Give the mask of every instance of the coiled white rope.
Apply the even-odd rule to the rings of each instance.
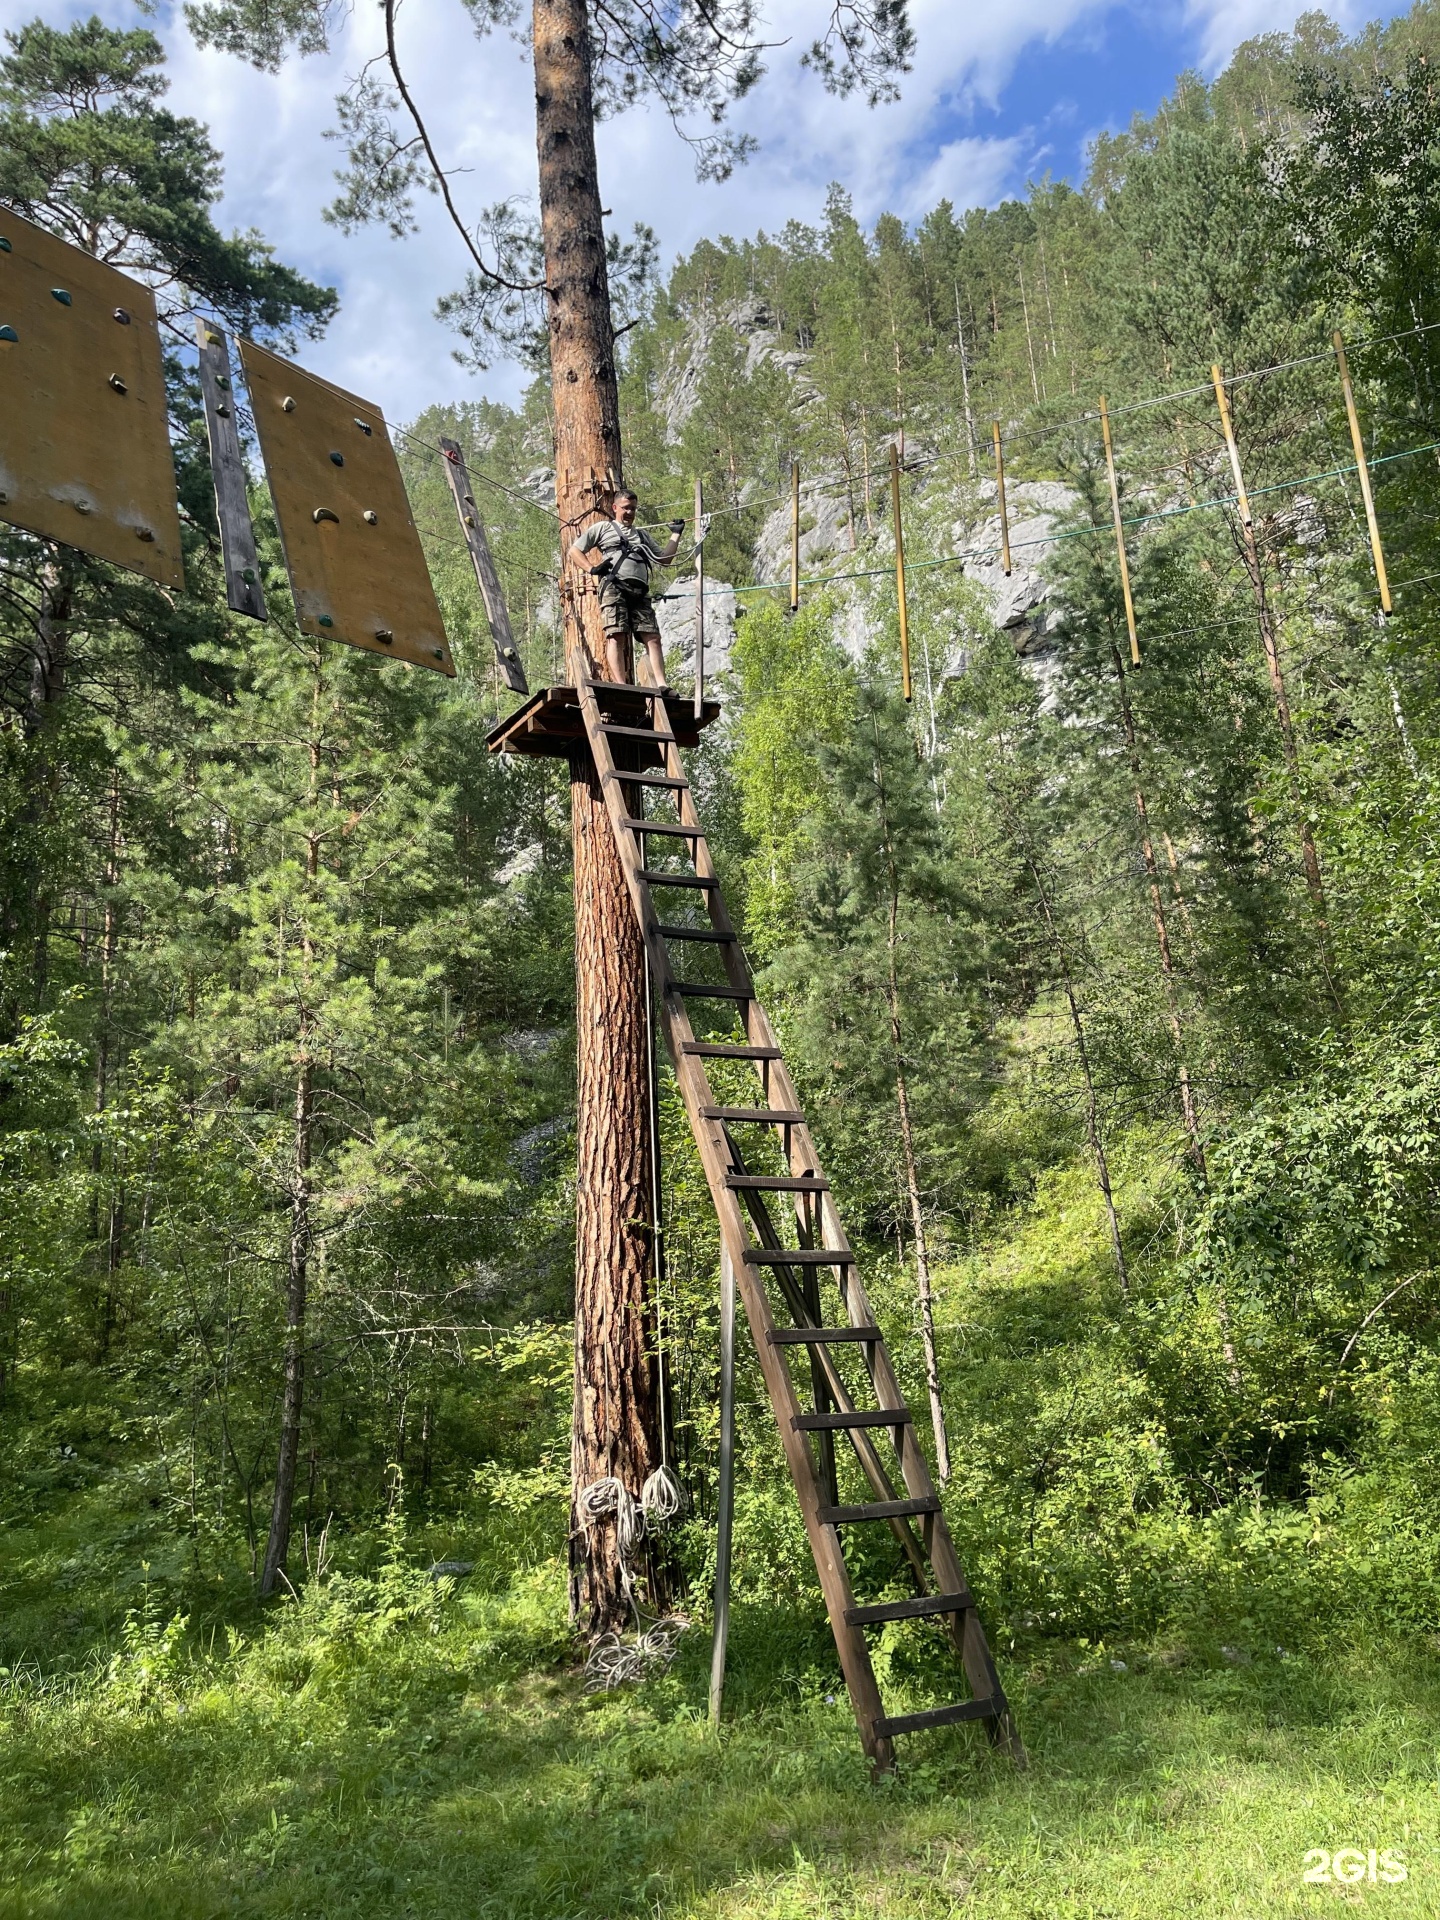
[[[685,1616],[674,1615],[663,1617],[629,1643],[613,1632],[602,1636],[592,1648],[585,1667],[585,1691],[591,1693],[610,1689],[645,1678],[658,1669],[668,1666],[673,1659],[680,1636],[690,1624]]]

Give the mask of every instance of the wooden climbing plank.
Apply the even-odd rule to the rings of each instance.
[[[804,1123],[804,1113],[798,1109],[776,1109],[764,1107],[705,1105],[699,1109],[701,1118],[741,1123],[780,1125],[796,1125]]]
[[[854,1428],[883,1428],[909,1424],[913,1417],[908,1408],[846,1411],[842,1412],[821,1412],[799,1415],[795,1423],[801,1431],[827,1431]]]
[[[775,1327],[770,1334],[771,1343],[777,1345],[823,1343],[879,1343],[883,1338],[880,1328],[874,1325],[835,1327],[810,1326],[804,1327]]]
[[[899,1716],[883,1716],[878,1724],[887,1736],[917,1731],[961,1722],[996,1719],[1006,1711],[1006,1704],[1003,1696],[977,1699]]]
[[[939,1498],[933,1497],[910,1500],[881,1501],[821,1507],[821,1519],[825,1524],[840,1525],[934,1513],[939,1511]]]
[[[905,1619],[963,1612],[973,1606],[973,1599],[967,1588],[959,1592],[920,1596],[899,1601],[856,1606],[848,1610],[847,1619],[854,1625],[881,1624]]]
[[[855,1264],[855,1255],[849,1250],[819,1248],[751,1248],[746,1251],[746,1263],[752,1265],[774,1265],[810,1267],[851,1266]]]

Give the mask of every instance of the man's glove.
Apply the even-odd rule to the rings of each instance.
[[[683,532],[686,522],[682,519],[672,519],[667,522],[668,530],[677,535]]]

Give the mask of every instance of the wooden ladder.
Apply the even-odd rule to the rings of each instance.
[[[578,689],[584,725],[657,989],[661,1023],[740,1292],[793,1479],[862,1743],[878,1771],[893,1767],[895,1735],[967,1720],[982,1721],[992,1741],[1024,1765],[1024,1752],[920,1445],[773,1029],[760,1002],[730,917],[662,698],[656,690],[582,679]],[[960,1657],[972,1697],[954,1704],[891,1715],[882,1703],[864,1629],[919,1616],[936,1616]],[[858,1603],[846,1564],[843,1530],[874,1523],[893,1531],[918,1591],[915,1598]],[[707,1073],[707,1061],[750,1061],[761,1086],[759,1105],[736,1105],[716,1098]],[[689,1008],[706,1002],[730,1006],[741,1030],[725,1038],[696,1038]],[[684,977],[671,959],[671,946],[709,948],[723,963],[723,982]],[[844,1504],[837,1491],[836,1437],[849,1442],[871,1498]],[[784,1173],[753,1170],[738,1145],[741,1132],[778,1140]],[[709,923],[661,916],[654,898],[659,891],[703,901]],[[796,1245],[787,1245],[770,1212],[767,1195],[791,1196]],[[803,1348],[813,1406],[804,1405],[789,1355]],[[841,1310],[828,1325],[822,1307],[821,1280],[832,1275]],[[672,817],[646,814],[647,793],[672,803]],[[662,770],[642,766],[658,752]],[[786,1311],[777,1321],[772,1294]]]

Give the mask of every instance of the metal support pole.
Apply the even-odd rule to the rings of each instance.
[[[722,1242],[721,1259],[720,1374],[720,1431],[716,1569],[714,1595],[714,1622],[708,1717],[718,1727],[721,1717],[729,1623],[732,1532],[734,1497],[734,1449],[735,1427],[734,1384],[736,1287],[733,1264]]]
[[[889,451],[890,475],[895,552],[897,597],[899,620],[903,697],[908,705],[912,698],[912,691],[904,549],[900,486],[900,465],[897,445],[892,441]]]
[[[1116,470],[1106,398],[1100,395],[1099,406],[1108,475],[1114,531],[1129,639],[1132,664],[1139,665],[1141,661],[1124,539]]]
[[[1388,616],[1393,609],[1368,467],[1341,333],[1337,329],[1332,337],[1340,375],[1365,511],[1382,612]]]
[[[998,503],[1001,526],[1002,548],[1002,564],[1004,573],[1008,578],[1012,572],[1004,465],[1000,423],[996,419],[992,425]]]
[[[800,556],[800,466],[798,458],[791,458],[791,499],[792,511],[790,589],[790,612],[797,612],[799,605]]]
[[[694,658],[695,662],[693,717],[699,722],[703,717],[705,662],[703,542],[705,533],[702,479],[697,474],[694,486],[694,523],[696,531],[695,574]]]

